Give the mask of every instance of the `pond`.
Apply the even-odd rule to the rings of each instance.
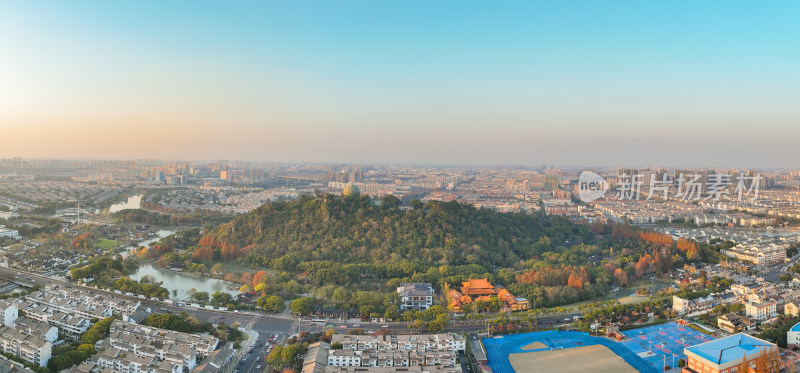
[[[135,273],[129,277],[138,281],[148,274],[153,277],[158,281],[162,282],[162,286],[170,290],[170,298],[174,300],[189,300],[189,290],[194,289],[200,291],[208,292],[209,296],[215,292],[220,291],[235,295],[239,294],[238,285],[227,281],[205,277],[196,276],[183,273],[154,267],[152,263],[148,262],[142,262]],[[155,242],[176,232],[173,231],[163,230],[159,230],[154,237],[140,242],[134,246],[126,248],[122,254],[123,256],[127,256],[131,254],[131,250],[141,246],[148,246],[150,243]],[[178,291],[175,296],[171,295],[173,290]]]
[[[174,271],[156,268],[149,262],[141,262],[136,272],[129,277],[140,281],[146,275],[153,276],[156,280],[162,282],[162,286],[171,291],[170,298],[174,300],[189,300],[189,290],[193,289],[206,292],[210,295],[217,291],[225,292],[235,296],[240,293],[236,284],[222,280],[205,277],[196,276]],[[172,290],[177,290],[177,296],[172,295]]]

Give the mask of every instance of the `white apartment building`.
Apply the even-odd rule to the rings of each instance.
[[[47,305],[34,303],[26,301],[22,301],[17,304],[21,310],[24,311],[26,316],[32,319],[47,323],[56,327],[64,334],[75,337],[87,331],[91,324],[90,319],[79,315],[77,312],[63,312]],[[109,317],[105,315],[103,318]],[[60,309],[64,309],[62,306]]]
[[[761,266],[766,266],[784,262],[786,255],[788,244],[766,243],[768,244],[740,244],[732,248],[720,250],[720,253],[729,257],[748,262]]]
[[[177,332],[115,320],[110,327],[109,346],[143,356],[154,357],[180,365],[191,371],[196,365],[196,361],[210,355],[217,347],[220,341],[215,337],[208,335],[200,335]]]
[[[335,367],[405,367],[434,366],[457,367],[456,359],[458,355],[458,351],[466,349],[466,341],[462,335],[447,333],[431,335],[390,335],[380,336],[358,335],[345,335],[335,334],[332,338],[332,343],[341,343],[343,348],[339,350],[328,350],[327,365]]]
[[[133,313],[137,311],[140,305],[139,301],[132,300],[113,296],[92,291],[87,289],[79,288],[66,284],[49,284],[41,291],[32,293],[25,297],[27,301],[49,305],[55,309],[65,313],[75,313],[80,316],[88,318],[103,318],[118,314]]]
[[[156,358],[137,355],[113,348],[106,348],[88,361],[70,370],[71,373],[85,373],[96,372],[95,367],[98,366],[109,370],[115,373],[183,373],[183,367],[167,361],[162,361]],[[105,372],[105,370],[100,370],[100,372]]]
[[[703,298],[703,297],[695,299],[687,299],[681,298],[677,296],[673,296],[673,311],[679,314],[684,314],[709,309],[714,306],[714,299],[710,296]]]
[[[2,315],[2,324],[6,326],[12,327],[14,322],[18,317],[18,308],[16,305],[9,303],[4,300],[0,300],[0,315]]]
[[[425,310],[433,306],[433,303],[435,292],[430,283],[402,283],[396,290],[401,297],[401,301],[400,310]]]
[[[5,227],[5,225],[0,225],[0,237],[9,237],[15,239],[19,239],[21,238],[17,230],[10,229]]]
[[[58,341],[58,328],[47,323],[26,317],[20,317],[15,322],[13,328],[20,331],[25,334],[34,335],[52,343]]]
[[[774,301],[769,301],[761,303],[745,303],[745,310],[746,316],[757,319],[758,321],[762,322],[768,319],[777,315],[776,309],[778,304]]]
[[[45,367],[51,357],[52,347],[51,342],[45,340],[35,335],[26,334],[21,331],[4,325],[0,327],[0,351],[19,357],[30,363]]]

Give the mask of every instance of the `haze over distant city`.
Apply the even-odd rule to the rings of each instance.
[[[642,166],[797,167],[794,149],[800,136],[800,58],[798,2],[688,1],[660,2],[590,1],[550,2],[391,2],[357,1],[315,2],[150,2],[10,1],[0,4],[0,98],[1,157],[223,159],[271,161],[490,164],[498,163]]]

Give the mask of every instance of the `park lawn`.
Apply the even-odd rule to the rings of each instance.
[[[114,240],[111,240],[103,238],[98,238],[96,244],[95,242],[94,247],[104,249],[109,249],[114,247],[119,244],[119,242]]]

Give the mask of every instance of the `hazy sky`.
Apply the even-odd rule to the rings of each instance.
[[[0,157],[235,159],[273,161],[439,163],[487,163],[698,166],[800,167],[796,150],[800,134],[800,2],[794,1],[410,1],[69,1],[0,1]]]

